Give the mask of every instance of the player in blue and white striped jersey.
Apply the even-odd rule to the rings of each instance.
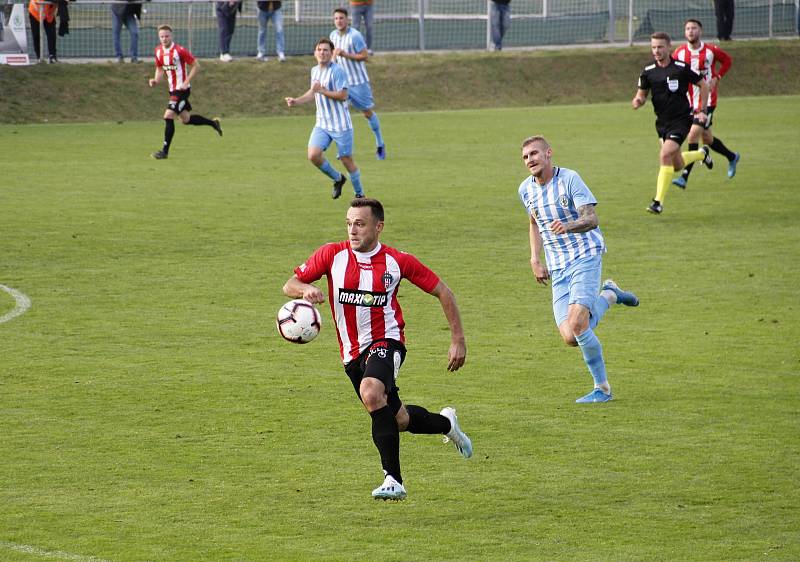
[[[306,103],[314,99],[316,104],[316,123],[309,139],[307,157],[323,173],[334,180],[332,196],[336,200],[341,194],[342,188],[347,178],[336,170],[324,156],[324,152],[334,140],[337,145],[338,156],[349,173],[356,198],[365,196],[360,179],[360,172],[352,158],[353,148],[353,130],[348,109],[348,88],[346,75],[343,69],[332,61],[334,44],[326,37],[317,42],[314,52],[318,65],[311,69],[311,88],[298,98],[286,97],[285,101],[289,107]]]
[[[533,136],[522,142],[522,158],[531,175],[519,185],[518,194],[529,215],[530,221],[529,231],[531,252],[531,266],[537,282],[546,286],[548,279],[552,279],[553,311],[560,334],[567,345],[580,347],[585,361],[594,381],[593,391],[575,401],[579,403],[605,402],[612,399],[611,387],[608,383],[601,345],[593,331],[611,304],[638,306],[639,300],[634,294],[620,289],[613,280],[606,280],[599,291],[602,268],[602,256],[606,249],[595,210],[596,200],[577,172],[566,168],[554,167],[552,163],[552,148],[543,136]],[[539,260],[544,249],[546,265]]]
[[[348,13],[345,8],[337,8],[334,12],[334,24],[336,28],[329,36],[334,45],[334,60],[345,68],[348,80],[348,94],[350,103],[355,109],[360,110],[368,121],[375,136],[376,144],[376,158],[384,161],[386,154],[385,147],[377,114],[373,111],[374,101],[366,65],[369,55],[367,44],[359,31],[349,26]]]

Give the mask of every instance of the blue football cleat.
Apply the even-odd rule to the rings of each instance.
[[[679,177],[673,180],[671,184],[675,185],[681,189],[685,189],[687,184],[686,178],[682,176],[679,176]]]
[[[377,147],[376,152],[376,159],[379,160],[385,160],[386,156],[386,153],[385,146],[383,145]]]
[[[639,299],[634,293],[625,291],[623,291],[613,280],[609,279],[604,282],[601,290],[609,290],[615,293],[617,297],[617,304],[622,304],[634,307],[639,305]]]
[[[729,179],[734,177],[736,173],[738,163],[740,159],[740,153],[736,152],[733,160],[729,161],[728,170],[727,175]]]
[[[577,403],[596,403],[607,402],[612,400],[612,393],[607,393],[596,387],[593,391],[575,401]]]

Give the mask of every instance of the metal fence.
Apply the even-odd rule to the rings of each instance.
[[[503,41],[505,48],[605,43],[623,45],[646,40],[654,30],[662,30],[681,38],[683,23],[688,16],[702,20],[708,40],[716,37],[716,22],[712,0],[513,0],[511,25]],[[405,51],[489,49],[489,0],[375,0],[374,51]],[[218,56],[218,33],[214,2],[198,0],[153,0],[143,2],[139,41],[140,53],[149,54],[157,42],[156,26],[166,22],[174,28],[176,41],[186,46],[201,58]],[[59,58],[109,58],[113,56],[111,2],[96,0],[77,0],[70,3],[69,35],[57,38]],[[738,0],[736,4],[733,38],[766,38],[798,35],[798,0]],[[332,9],[349,3],[345,0],[289,0],[282,5],[287,55],[310,54],[316,41],[332,31]],[[258,29],[256,1],[246,0],[238,17],[230,53],[235,57],[255,55]],[[274,54],[274,29],[270,24],[266,43]],[[122,29],[123,48],[127,53],[129,37]],[[34,49],[29,35],[28,45],[31,55]],[[10,5],[14,0],[0,0]]]

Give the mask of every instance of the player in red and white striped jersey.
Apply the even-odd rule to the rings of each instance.
[[[381,244],[378,239],[384,227],[384,212],[381,203],[373,199],[355,198],[347,213],[348,240],[324,245],[314,252],[308,260],[296,268],[282,290],[287,296],[304,299],[312,303],[325,302],[324,292],[312,284],[326,275],[331,309],[336,327],[344,367],[359,397],[372,418],[373,440],[380,454],[385,477],[384,483],[372,492],[375,499],[403,499],[406,494],[400,469],[399,432],[446,435],[466,459],[472,455],[471,441],[459,428],[454,408],[445,408],[438,415],[416,405],[404,405],[399,397],[396,380],[406,352],[403,315],[397,297],[400,281],[404,279],[438,298],[450,327],[451,335],[447,370],[457,371],[465,362],[466,348],[459,310],[453,293],[439,277],[414,256]]]
[[[684,28],[687,43],[677,48],[672,55],[675,59],[690,65],[692,69],[703,77],[710,90],[705,123],[694,121],[687,138],[689,150],[697,150],[700,139],[713,150],[725,156],[729,160],[728,178],[734,177],[740,154],[730,151],[719,138],[714,137],[711,130],[713,119],[713,114],[717,104],[718,94],[718,83],[731,67],[733,58],[717,45],[705,43],[702,39],[703,28],[701,22],[695,19],[687,19]],[[691,85],[688,92],[689,99],[696,112],[703,108],[698,87]],[[689,164],[672,183],[681,188],[686,187],[693,164]]]
[[[191,86],[191,80],[199,71],[199,63],[187,49],[173,42],[172,29],[169,25],[161,25],[158,30],[160,44],[155,50],[155,76],[148,81],[151,88],[166,75],[170,94],[168,105],[163,117],[165,121],[165,131],[162,149],[152,154],[155,159],[167,159],[174,132],[174,120],[177,116],[184,125],[207,125],[213,127],[221,137],[222,131],[219,119],[208,119],[202,116],[190,114],[192,107],[189,101]]]

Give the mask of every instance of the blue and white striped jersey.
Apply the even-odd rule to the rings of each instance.
[[[578,208],[588,204],[596,205],[597,201],[577,172],[566,168],[554,167],[554,177],[546,185],[540,186],[531,175],[520,184],[518,192],[521,202],[537,223],[544,247],[547,266],[551,271],[565,268],[577,259],[603,254],[606,250],[603,236],[599,227],[583,233],[569,233],[558,235],[552,233],[549,226],[552,221],[558,218],[563,224],[579,218]]]
[[[319,93],[315,93],[316,111],[316,126],[324,130],[332,132],[342,132],[353,128],[348,107],[348,101],[336,101]],[[311,69],[311,84],[317,81],[326,89],[332,91],[340,91],[348,88],[347,78],[344,70],[338,64],[331,63],[326,67],[316,66]]]
[[[348,27],[347,32],[343,34],[339,33],[338,28],[331,32],[330,37],[335,47],[349,54],[356,54],[368,48],[361,33],[356,29]],[[338,57],[334,60],[344,67],[350,85],[356,85],[369,82],[365,61],[356,61],[343,57]]]

